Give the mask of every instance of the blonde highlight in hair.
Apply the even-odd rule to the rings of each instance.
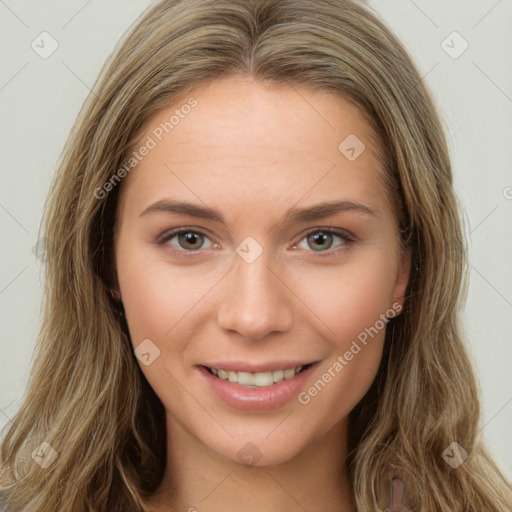
[[[414,511],[505,512],[510,509],[510,487],[483,445],[479,432],[480,411],[477,383],[460,334],[459,318],[467,272],[463,237],[444,133],[433,104],[411,60],[395,36],[369,10],[350,0],[171,0],[158,3],[142,14],[106,63],[66,142],[42,222],[43,234],[53,247],[46,265],[43,320],[30,379],[23,403],[0,446],[2,497],[8,512],[68,511],[79,512],[148,511],[146,504],[161,482],[165,466],[165,409],[143,376],[135,358],[121,304],[115,298],[116,277],[113,262],[113,240],[118,198],[123,182],[100,200],[94,195],[126,161],[138,136],[158,111],[188,94],[197,84],[230,75],[244,75],[270,83],[302,86],[343,96],[357,105],[373,126],[386,164],[386,184],[395,201],[402,246],[412,249],[413,265],[404,311],[389,324],[381,367],[370,390],[351,414],[348,469],[359,512],[387,508],[387,483],[396,474],[405,481]],[[30,454],[44,441],[58,451],[58,461],[45,470],[33,462]],[[443,450],[456,440],[470,455],[456,471],[440,458]]]

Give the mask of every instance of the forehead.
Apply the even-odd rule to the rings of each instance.
[[[123,194],[139,206],[169,196],[178,196],[206,202],[231,205],[254,202],[254,206],[275,208],[284,203],[294,204],[307,195],[336,200],[344,195],[351,195],[350,200],[371,194],[376,202],[384,203],[381,180],[382,164],[370,125],[357,107],[340,96],[289,84],[267,84],[244,77],[228,77],[198,86],[156,114],[150,121],[134,146],[135,150],[145,145],[153,146],[125,179]]]

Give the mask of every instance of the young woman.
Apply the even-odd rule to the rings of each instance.
[[[1,446],[1,497],[6,511],[225,511],[371,511],[380,510],[498,512],[511,511],[510,488],[478,436],[480,411],[477,387],[456,320],[464,290],[464,248],[446,145],[437,114],[414,66],[397,39],[367,9],[346,0],[173,0],[159,3],[143,15],[106,65],[79,116],[64,151],[43,223],[45,236],[53,249],[47,264],[45,315],[26,398]]]

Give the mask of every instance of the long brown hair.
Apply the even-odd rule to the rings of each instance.
[[[32,371],[22,405],[5,435],[0,451],[2,498],[8,511],[24,512],[63,511],[84,512],[141,511],[160,483],[165,467],[165,423],[163,407],[144,377],[134,357],[122,308],[110,291],[116,279],[112,259],[114,219],[122,181],[103,195],[98,193],[127,160],[142,129],[160,109],[183,97],[199,83],[231,74],[247,74],[259,80],[307,87],[334,93],[353,102],[372,123],[386,162],[386,182],[393,197],[402,240],[413,252],[411,277],[403,313],[389,324],[381,366],[370,391],[351,413],[349,475],[359,511],[373,511],[386,505],[388,479],[395,474],[404,478],[413,509],[429,511],[503,512],[509,510],[510,488],[485,448],[479,435],[480,405],[474,373],[461,338],[458,317],[464,296],[467,273],[463,237],[444,133],[430,96],[411,60],[395,36],[367,8],[348,0],[172,0],[159,3],[142,14],[106,63],[67,140],[43,218],[42,234],[52,247],[46,266],[44,313]],[[455,470],[441,456],[455,442],[467,452],[468,458]],[[39,450],[58,458],[45,469],[31,455]]]

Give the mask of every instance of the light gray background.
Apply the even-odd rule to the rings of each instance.
[[[446,128],[452,155],[456,190],[469,222],[471,271],[468,298],[464,319],[468,346],[477,369],[483,400],[483,435],[508,476],[512,478],[512,313],[511,221],[512,215],[512,35],[512,0],[373,0],[368,3],[388,24],[403,42],[415,61],[439,108]],[[39,1],[0,0],[0,136],[1,154],[0,179],[0,231],[1,235],[0,298],[0,427],[6,424],[15,412],[27,381],[40,318],[42,263],[33,253],[44,203],[61,149],[74,119],[101,67],[116,42],[141,11],[153,3],[148,0],[79,0]],[[30,45],[45,30],[59,43],[57,50],[44,60]]]

